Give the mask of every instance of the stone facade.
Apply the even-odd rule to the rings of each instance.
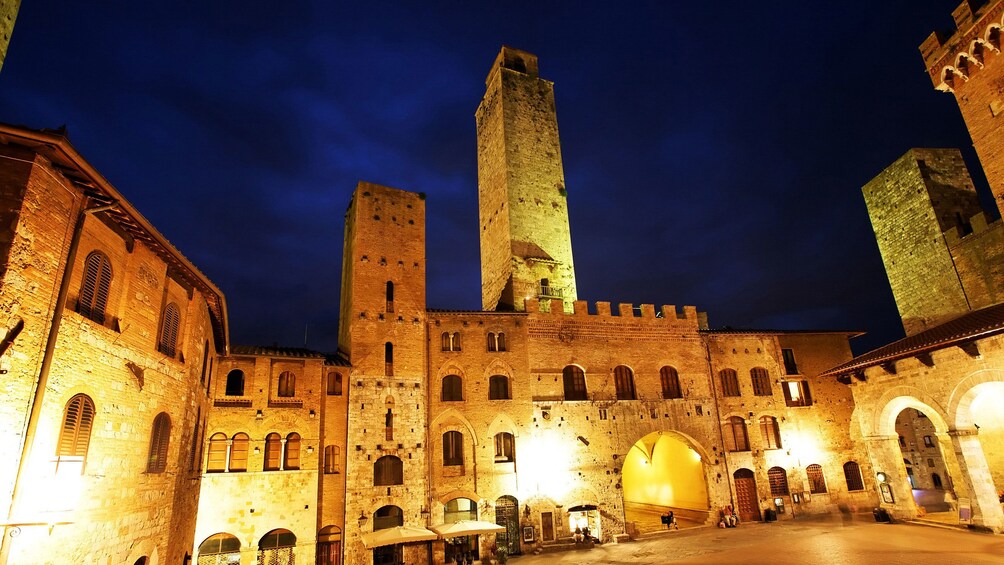
[[[6,57],[7,52],[20,4],[20,0],[0,0],[0,69]]]

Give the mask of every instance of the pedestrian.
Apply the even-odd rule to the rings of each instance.
[[[670,511],[666,511],[661,517],[661,523],[665,525],[666,525],[667,529],[671,528],[670,527],[670,522],[669,520],[671,512]]]
[[[668,511],[667,516],[668,514],[667,527],[669,529],[674,529],[679,530],[679,527],[673,511]]]

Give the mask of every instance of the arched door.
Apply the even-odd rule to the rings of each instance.
[[[495,523],[505,527],[507,531],[496,534],[496,544],[500,547],[505,547],[508,555],[515,555],[520,553],[520,534],[519,523],[518,502],[516,498],[511,496],[506,495],[498,498],[495,505]]]
[[[756,484],[754,473],[748,469],[743,468],[735,471],[734,476],[737,499],[737,512],[742,521],[759,521],[761,518],[760,514]]]

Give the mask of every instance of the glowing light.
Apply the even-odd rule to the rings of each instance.
[[[521,476],[520,485],[521,496],[526,497],[536,494],[543,494],[555,500],[563,500],[575,482],[572,471],[572,448],[568,442],[564,441],[553,431],[545,430],[535,434],[520,445]]]

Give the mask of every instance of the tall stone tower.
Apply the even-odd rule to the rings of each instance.
[[[936,88],[954,95],[971,136],[999,209],[1004,212],[1004,57],[1001,53],[1001,25],[1004,14],[1004,0],[981,2],[974,0],[963,0],[952,13],[957,29],[951,34],[932,33],[920,47],[930,77]]]
[[[346,215],[342,284],[339,348],[349,357],[352,369],[347,383],[348,419],[346,447],[345,563],[363,563],[373,560],[357,535],[374,531],[374,524],[425,526],[422,510],[428,503],[426,473],[426,367],[427,363],[426,314],[425,203],[422,195],[368,183],[359,182]],[[424,555],[409,555],[407,548],[404,555],[382,555],[389,562],[422,562]],[[393,546],[378,552],[395,551]]]
[[[0,0],[0,66],[1,68],[5,59],[16,18],[20,5],[20,0]]]
[[[562,298],[568,311],[577,297],[572,255],[564,178],[552,83],[539,77],[536,55],[504,46],[494,62],[486,80],[486,92],[476,112],[478,144],[478,167],[483,309],[523,311],[526,298]]]
[[[912,149],[862,188],[872,225],[907,336],[969,311],[972,307],[950,243],[972,231],[971,218],[982,214],[978,197],[960,152],[955,149]],[[945,234],[951,230],[956,230],[956,234]]]

